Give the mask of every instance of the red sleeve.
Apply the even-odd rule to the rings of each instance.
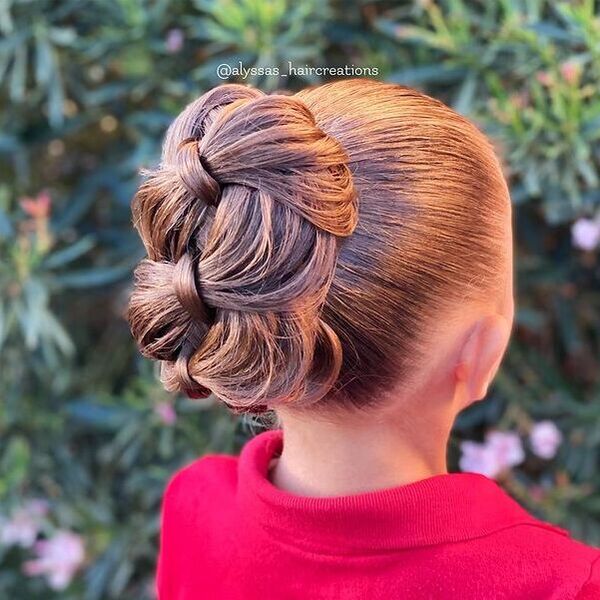
[[[592,563],[589,576],[587,580],[578,594],[575,600],[598,600],[600,597],[600,554]]]
[[[188,534],[193,525],[195,511],[191,508],[196,500],[197,488],[196,484],[208,457],[203,457],[182,468],[172,476],[165,489],[162,501],[160,523],[160,541],[156,575],[156,588],[158,600],[173,600],[178,597],[182,584],[186,567],[185,550],[187,546]]]
[[[166,486],[162,501],[160,523],[160,539],[156,578],[156,592],[159,600],[167,600],[174,597],[175,593],[177,576],[172,558],[176,555],[176,543],[178,526],[176,521],[178,498],[178,489],[180,485],[182,471],[178,471],[170,480]]]
[[[190,551],[190,541],[193,537],[195,553],[201,555],[206,552],[204,531],[211,512],[210,503],[219,501],[216,492],[222,487],[223,474],[225,470],[228,474],[235,463],[234,457],[226,456],[227,460],[223,460],[224,456],[212,454],[203,456],[175,473],[167,484],[162,501],[160,523],[160,540],[156,574],[156,591],[159,600],[174,600],[181,596],[181,591],[188,588],[197,570],[197,563]]]

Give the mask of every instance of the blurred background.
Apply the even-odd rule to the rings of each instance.
[[[190,401],[162,392],[152,365],[138,356],[123,317],[133,266],[144,253],[131,225],[129,205],[141,167],[156,163],[164,129],[185,104],[222,80],[217,75],[217,65],[263,67],[352,65],[378,69],[378,78],[413,86],[439,98],[471,118],[492,137],[504,161],[514,203],[517,246],[518,312],[513,342],[489,398],[459,417],[450,451],[450,468],[482,472],[495,479],[537,516],[570,529],[576,538],[600,545],[600,263],[600,15],[593,1],[507,0],[393,2],[330,0],[102,0],[1,0],[0,13],[0,597],[15,599],[151,599],[161,493],[171,472],[205,452],[235,452],[259,425],[232,415],[211,401]],[[228,80],[249,83],[266,90],[295,89],[330,78],[313,76],[233,76]]]

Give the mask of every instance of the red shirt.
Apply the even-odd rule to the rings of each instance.
[[[308,599],[347,600],[434,599],[453,600],[522,599],[584,600],[600,599],[600,551],[572,540],[565,531],[535,519],[510,498],[494,481],[477,474],[444,474],[399,487],[340,497],[316,498],[297,496],[277,488],[266,478],[270,459],[280,453],[283,442],[281,429],[261,433],[245,444],[239,458],[226,455],[207,455],[177,473],[168,485],[163,502],[161,542],[157,582],[160,600],[233,600]]]

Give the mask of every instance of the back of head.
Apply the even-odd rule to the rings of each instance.
[[[166,134],[161,164],[147,175],[133,200],[133,216],[149,256],[139,264],[127,318],[142,353],[161,362],[161,378],[166,388],[199,398],[212,392],[236,411],[256,411],[284,406],[366,406],[413,371],[426,353],[425,341],[436,317],[449,306],[478,297],[503,284],[504,221],[509,204],[508,190],[490,143],[474,125],[438,101],[409,88],[367,80],[346,80],[308,89],[293,96],[269,95],[240,85],[220,85],[188,106],[174,121]]]

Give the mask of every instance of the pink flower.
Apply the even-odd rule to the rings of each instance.
[[[36,543],[35,548],[38,558],[24,562],[23,569],[26,575],[30,576],[45,575],[49,586],[55,590],[63,590],[69,585],[73,577],[84,561],[85,553],[83,539],[78,535],[70,531],[60,530],[50,538]]]
[[[563,438],[562,434],[556,425],[551,420],[547,420],[535,423],[530,432],[529,439],[532,450],[535,455],[546,460],[554,458],[561,443]]]
[[[570,84],[574,84],[578,82],[581,72],[581,64],[574,60],[566,60],[560,67],[560,72],[563,78],[566,82]]]
[[[168,31],[165,41],[166,48],[168,53],[173,54],[180,52],[183,46],[184,40],[184,33],[181,29],[175,28]]]
[[[461,471],[479,473],[488,477],[495,477],[498,472],[498,464],[495,456],[490,448],[484,444],[468,441],[463,441],[460,446],[462,454],[459,463]]]
[[[580,218],[572,226],[571,230],[573,246],[583,250],[590,251],[594,250],[600,242],[600,221],[584,218]]]
[[[24,198],[19,202],[24,212],[29,216],[35,219],[43,219],[49,216],[51,204],[51,198],[48,192],[44,191],[38,194],[36,198]]]
[[[486,443],[495,453],[500,463],[506,467],[511,467],[519,464],[524,461],[525,456],[520,437],[517,433],[511,432],[491,431],[486,436]]]
[[[522,109],[527,107],[530,103],[530,99],[527,91],[525,90],[520,92],[512,94],[510,97],[510,101],[512,105],[517,109]]]
[[[159,402],[154,406],[154,411],[163,424],[170,426],[174,425],[177,419],[177,415],[172,403],[168,402]]]
[[[546,71],[541,71],[536,74],[536,78],[539,83],[547,87],[551,87],[553,84],[553,79],[551,74]]]
[[[508,432],[492,431],[486,435],[484,443],[479,443],[467,441],[461,443],[461,450],[462,454],[459,464],[462,471],[479,473],[488,477],[494,478],[504,471],[521,463],[525,456],[520,438],[516,433]]]
[[[0,544],[7,546],[17,545],[27,549],[32,546],[37,538],[44,519],[47,513],[48,505],[44,500],[34,499],[28,501],[24,506],[19,508],[12,513],[9,519],[0,519]]]

